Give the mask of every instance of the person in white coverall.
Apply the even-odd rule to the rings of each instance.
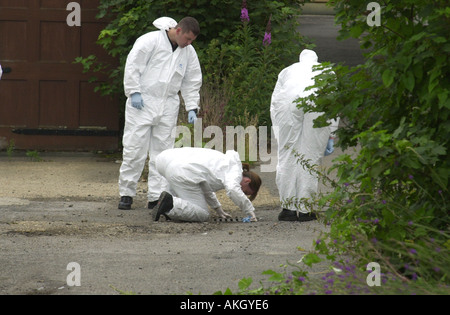
[[[199,109],[199,93],[202,83],[202,74],[199,61],[195,50],[191,44],[199,34],[200,30],[198,22],[194,18],[186,17],[179,22],[167,17],[163,17],[152,22],[159,30],[148,33],[138,38],[128,56],[125,68],[124,83],[125,94],[128,98],[126,105],[123,141],[123,161],[120,169],[119,184],[119,191],[121,198],[119,205],[119,209],[129,210],[136,194],[137,183],[144,168],[147,157],[149,157],[148,192],[148,208],[154,207],[161,193],[161,186],[164,180],[156,170],[155,159],[157,155],[167,149],[173,148],[175,140],[172,133],[177,121],[180,102],[178,91],[182,94],[188,114],[188,121],[193,124],[197,118],[196,114]]]
[[[257,220],[254,213],[255,209],[251,202],[256,196],[261,185],[261,179],[257,174],[248,170],[248,165],[243,168],[238,152],[230,150],[224,154],[212,149],[183,147],[167,150],[157,156],[156,165],[158,172],[167,179],[168,185],[160,197],[157,205],[154,209],[156,212],[155,221],[159,221],[161,214],[173,220],[193,222],[203,222],[208,220],[210,216],[208,206],[215,210],[221,218],[231,217],[224,211],[214,192],[224,189],[228,197],[253,221]]]
[[[317,55],[314,51],[305,49],[300,53],[300,62],[294,64],[281,71],[272,96],[270,109],[272,123],[275,131],[275,136],[278,142],[278,160],[276,178],[276,183],[279,191],[282,210],[278,217],[279,221],[307,221],[316,219],[315,214],[309,212],[301,202],[301,198],[310,198],[318,189],[318,177],[298,163],[300,156],[305,159],[312,165],[318,165],[326,150],[330,152],[331,147],[327,149],[327,144],[332,144],[329,140],[331,135],[337,128],[339,119],[331,121],[331,125],[323,128],[313,128],[314,120],[323,114],[311,112],[305,113],[294,101],[301,97],[306,97],[314,93],[315,89],[304,91],[308,87],[314,85],[314,78],[321,71],[313,70],[313,66],[319,65]]]

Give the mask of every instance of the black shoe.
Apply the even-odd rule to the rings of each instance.
[[[152,209],[157,205],[158,201],[157,199],[156,201],[148,202],[148,209]]]
[[[125,210],[130,210],[133,202],[133,198],[128,196],[122,196],[119,203],[118,209]]]
[[[316,220],[317,218],[315,214],[316,213],[304,213],[298,212],[294,210],[284,209],[283,208],[278,217],[279,222],[280,221],[298,221],[302,222]]]
[[[299,212],[298,215],[298,221],[303,222],[317,220],[317,217],[315,213],[310,213],[312,212],[307,213],[303,213]]]
[[[285,209],[281,209],[283,210],[279,213],[278,218],[279,221],[297,221],[297,215],[296,211],[292,210]]]
[[[167,213],[173,208],[173,199],[172,195],[167,192],[163,192],[160,196],[160,197],[156,206],[154,209],[156,210],[156,215],[154,221],[158,221],[161,215],[163,215],[167,217],[166,214]]]

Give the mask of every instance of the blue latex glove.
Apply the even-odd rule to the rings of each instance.
[[[141,110],[144,106],[143,100],[141,94],[142,93],[135,93],[131,95],[131,103],[134,108]]]
[[[188,112],[188,122],[192,124],[196,122],[197,118],[197,116],[194,110],[192,110]]]
[[[328,142],[324,155],[326,156],[331,155],[334,151],[334,140],[333,138],[329,138]]]
[[[242,219],[243,224],[244,223],[250,223],[251,221],[251,216],[249,216]]]

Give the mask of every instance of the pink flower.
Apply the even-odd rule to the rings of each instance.
[[[263,41],[263,45],[266,46],[270,45],[271,43],[271,33],[265,33],[265,35]]]
[[[242,22],[249,22],[250,20],[248,12],[246,0],[243,0],[242,5],[241,13],[241,17],[240,17]]]
[[[271,43],[271,17],[273,16],[270,16],[268,23],[266,27],[266,29],[263,41],[263,45],[266,46],[270,45]]]

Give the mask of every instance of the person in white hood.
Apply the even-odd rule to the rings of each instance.
[[[195,50],[191,44],[199,34],[200,30],[198,21],[191,17],[184,18],[178,23],[170,17],[163,17],[152,22],[159,30],[148,33],[138,38],[128,56],[125,68],[124,83],[125,94],[128,98],[126,104],[124,133],[123,138],[123,161],[120,169],[119,184],[120,201],[119,209],[129,210],[136,194],[137,183],[140,177],[148,156],[149,158],[148,191],[148,207],[153,208],[162,192],[160,188],[164,180],[157,172],[155,166],[155,159],[158,154],[167,149],[173,148],[175,140],[171,134],[177,123],[180,101],[178,94],[180,91],[184,100],[189,122],[194,123],[197,118],[200,98],[199,93],[202,83],[202,74],[200,64]]]
[[[327,148],[331,134],[337,129],[338,119],[331,121],[331,125],[323,128],[313,128],[314,120],[323,114],[311,112],[306,113],[294,102],[299,98],[308,96],[315,93],[315,89],[304,90],[308,87],[314,85],[314,77],[321,72],[312,68],[319,64],[317,55],[314,51],[305,49],[300,53],[300,62],[294,64],[281,71],[272,96],[270,109],[272,123],[275,130],[275,136],[278,142],[278,159],[276,179],[276,183],[279,191],[282,210],[278,217],[279,221],[307,221],[316,219],[315,214],[308,211],[302,202],[302,198],[310,198],[318,189],[318,177],[298,162],[299,157],[309,160],[310,165],[318,165]]]
[[[166,191],[162,193],[154,210],[156,212],[155,221],[158,221],[161,215],[177,221],[202,222],[209,220],[210,214],[208,206],[215,210],[220,217],[225,218],[230,216],[223,209],[214,192],[225,189],[227,196],[253,221],[257,221],[254,213],[255,209],[251,201],[255,199],[261,185],[261,179],[256,173],[249,171],[248,166],[241,163],[238,152],[230,150],[224,154],[212,149],[183,147],[167,150],[158,155],[156,162],[157,171],[167,180]]]

